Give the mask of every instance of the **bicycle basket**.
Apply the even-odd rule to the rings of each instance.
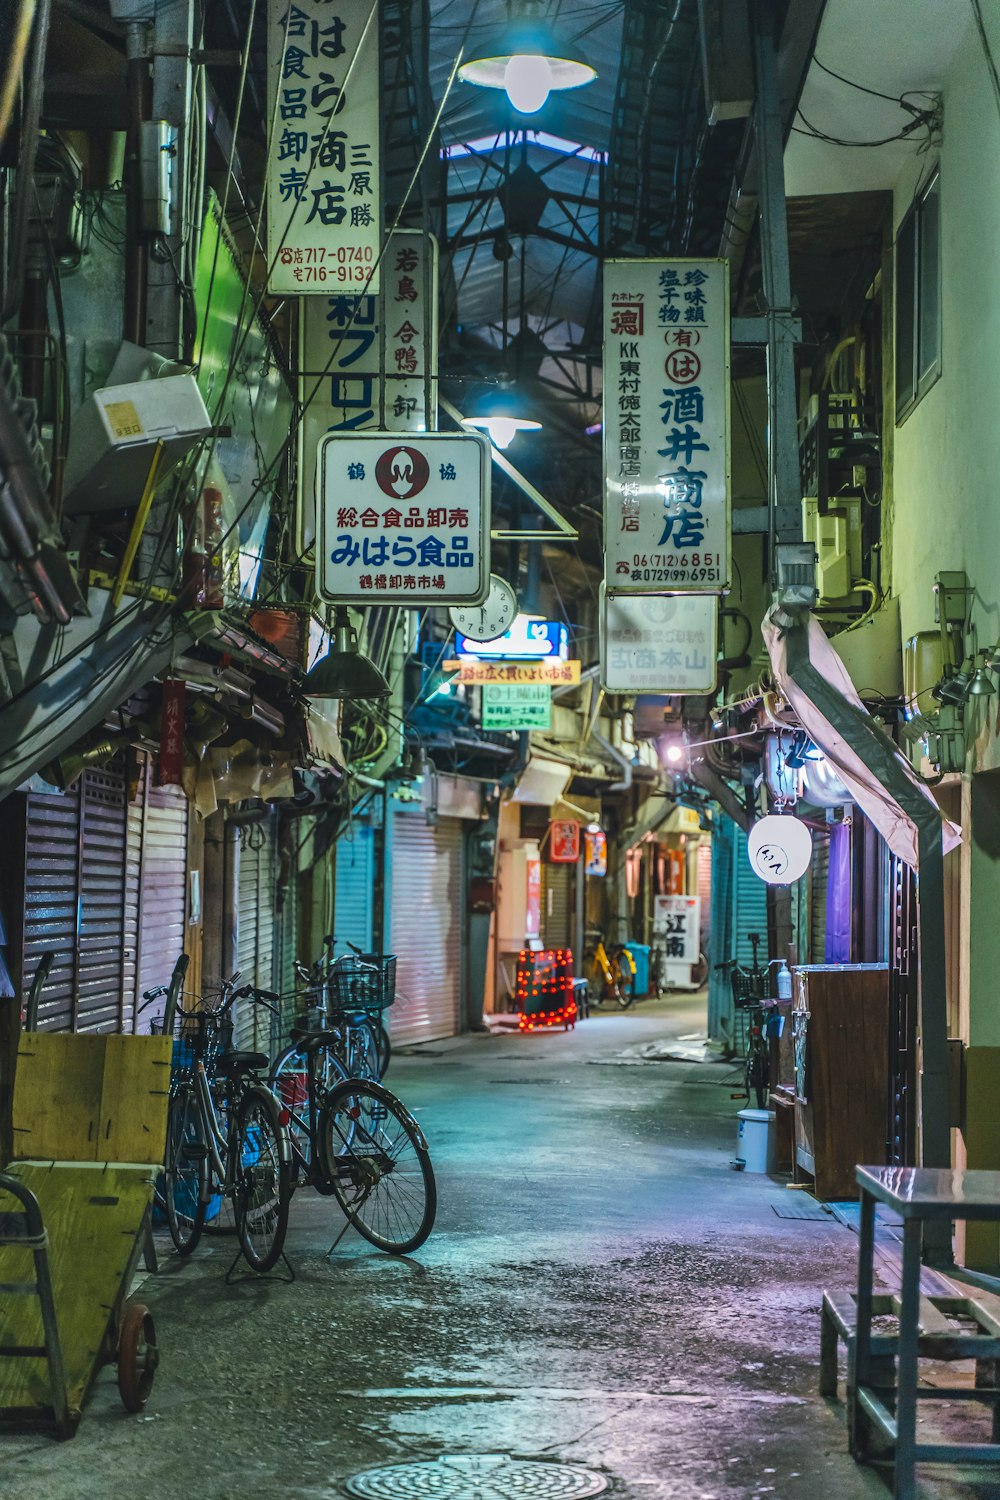
[[[341,1014],[352,1011],[380,1011],[394,1003],[395,991],[396,955],[387,955],[381,958],[347,957],[337,960],[331,969],[330,1014]]]
[[[180,1033],[174,1038],[171,1071],[172,1081],[185,1081],[193,1076],[197,1062],[202,1061],[210,1078],[220,1056],[231,1048],[233,1031],[232,1020],[227,1016],[220,1016],[213,1012],[199,1012],[183,1018]]]
[[[747,971],[733,968],[731,978],[734,1005],[737,1010],[746,1010],[753,1000],[762,994],[766,982],[763,976]]]

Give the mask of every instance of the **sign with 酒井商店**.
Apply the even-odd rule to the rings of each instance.
[[[314,544],[316,529],[316,456],[320,438],[326,433],[380,429],[411,433],[437,429],[437,349],[438,261],[436,237],[417,230],[396,230],[390,235],[382,261],[382,290],[378,296],[333,291],[299,298],[299,400],[304,412],[299,429],[298,497],[296,543],[300,555]]]
[[[316,558],[317,593],[326,601],[364,605],[393,602],[401,605],[481,603],[489,585],[490,443],[480,434],[400,434],[377,432],[357,434],[327,434],[320,442],[317,463],[319,495]]]
[[[617,594],[602,585],[600,605],[600,644],[601,684],[605,691],[682,694],[711,694],[716,688],[718,602],[713,594]]]
[[[543,683],[506,683],[502,684],[484,684],[482,691],[482,729],[503,730],[548,730],[551,726],[551,686]]]
[[[729,314],[728,265],[723,259],[696,260],[613,260],[604,263],[604,520],[605,576],[608,589],[636,593],[656,590],[719,592],[728,585],[730,551],[729,478]]]
[[[274,294],[322,293],[335,290],[377,292],[381,225],[379,142],[380,84],[378,9],[365,0],[339,0],[335,7],[325,0],[267,0],[268,117],[271,123],[266,185],[267,207],[268,290]]]
[[[473,658],[452,659],[442,662],[442,669],[455,672],[455,681],[467,685],[477,685],[513,683],[559,686],[574,685],[580,682],[581,662],[577,660],[546,659],[539,661],[480,661]]]

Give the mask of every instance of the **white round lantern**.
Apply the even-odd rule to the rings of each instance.
[[[807,826],[794,816],[770,814],[760,819],[750,831],[748,838],[748,856],[754,872],[766,883],[774,885],[788,885],[799,879],[808,869],[812,852],[811,834]]]

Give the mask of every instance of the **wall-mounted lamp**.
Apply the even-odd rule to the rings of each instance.
[[[534,114],[543,107],[551,92],[573,89],[589,84],[597,77],[596,71],[584,58],[575,44],[557,35],[544,16],[541,0],[520,0],[511,9],[507,27],[491,46],[488,42],[459,68],[458,76],[464,81],[478,86],[504,90],[513,108],[522,114]]]

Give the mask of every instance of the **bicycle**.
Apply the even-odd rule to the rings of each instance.
[[[744,1090],[742,1094],[733,1094],[733,1098],[745,1097],[749,1105],[752,1095],[758,1108],[766,1108],[770,1091],[770,1037],[780,1034],[781,1021],[778,1001],[762,993],[767,988],[770,968],[782,964],[782,960],[771,960],[761,966],[758,960],[759,933],[747,933],[753,955],[751,968],[744,968],[734,958],[716,966],[717,970],[729,970],[732,985],[734,1009],[746,1017],[744,1069]]]
[[[164,1015],[164,1031],[172,1034],[176,1015],[183,1019],[182,1031],[177,1039],[168,1115],[165,1163],[166,1216],[171,1238],[178,1253],[186,1257],[194,1251],[204,1230],[207,1205],[216,1194],[231,1200],[241,1253],[254,1271],[268,1272],[281,1256],[287,1229],[290,1192],[290,1149],[286,1115],[261,1075],[268,1059],[262,1054],[229,1050],[229,1012],[237,999],[248,998],[273,1010],[278,997],[249,985],[238,988],[239,972],[223,983],[219,1004],[212,1010],[184,1010],[176,999]]]
[[[294,967],[296,975],[305,987],[302,995],[309,1029],[328,1027],[335,1014],[338,1020],[337,1030],[343,1033],[343,1045],[340,1054],[350,1076],[370,1078],[377,1081],[384,1077],[391,1055],[391,1045],[388,1032],[382,1021],[380,1008],[360,1004],[353,1012],[333,1004],[335,989],[334,971],[346,961],[333,958],[335,938],[329,933],[324,940],[324,953],[309,967],[296,960]],[[355,957],[372,966],[386,962],[348,942],[347,946]]]
[[[590,945],[584,955],[584,976],[587,980],[589,1005],[601,1005],[605,998],[613,1000],[624,1010],[633,1003],[636,966],[632,956],[624,945],[613,946],[610,951],[606,948],[602,932],[595,929],[586,933]]]

